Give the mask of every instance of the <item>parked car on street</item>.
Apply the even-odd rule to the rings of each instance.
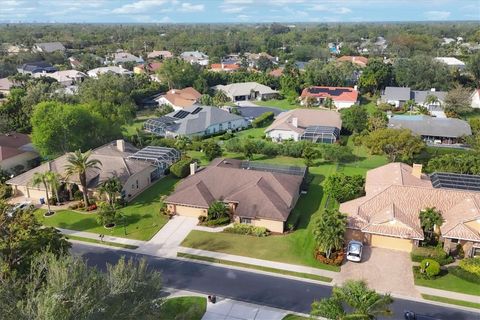
[[[346,256],[347,260],[355,262],[360,262],[362,257],[363,248],[363,244],[358,241],[352,240],[348,243],[347,250],[347,254]]]
[[[426,315],[417,314],[412,311],[405,311],[404,314],[405,320],[440,320],[437,318]]]

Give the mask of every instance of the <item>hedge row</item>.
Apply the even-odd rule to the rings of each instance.
[[[480,284],[480,276],[477,275],[473,273],[469,272],[465,270],[460,267],[455,267],[450,267],[448,268],[448,272],[462,279],[473,283]]]
[[[437,262],[442,266],[453,262],[454,258],[450,256],[440,247],[420,247],[412,249],[411,256],[412,261],[417,262],[421,262],[425,259],[431,259]]]
[[[173,164],[170,168],[170,172],[175,176],[179,178],[183,178],[187,177],[190,173],[190,164],[191,164],[193,160],[191,158],[187,157],[186,157]]]
[[[225,227],[224,232],[237,234],[250,235],[260,237],[264,237],[269,235],[269,231],[266,228],[262,227],[257,227],[250,225],[238,223],[236,223],[231,227],[226,228]]]

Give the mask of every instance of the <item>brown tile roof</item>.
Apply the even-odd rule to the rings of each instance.
[[[209,166],[186,178],[177,186],[175,192],[166,199],[167,203],[206,208],[215,200],[237,203],[235,214],[240,217],[261,218],[280,221],[286,221],[295,204],[303,178],[297,175],[241,169],[238,161],[231,159],[216,159]]]
[[[217,64],[211,64],[210,69],[214,71],[235,71],[239,69],[241,67],[237,64],[227,64],[219,63]]]
[[[2,161],[15,156],[23,153],[28,151],[22,149],[22,147],[31,143],[29,136],[24,134],[18,133],[12,133],[10,134],[0,134],[0,161]]]
[[[174,105],[180,107],[189,107],[195,104],[201,95],[198,91],[191,87],[189,87],[182,89],[175,89],[169,90],[164,97]]]
[[[361,56],[343,56],[339,58],[335,61],[342,62],[350,62],[354,64],[356,64],[362,67],[364,67],[366,66],[368,62],[368,58]]]
[[[269,76],[270,75],[274,77],[278,77],[282,76],[284,68],[280,67],[281,68],[277,68],[269,72]]]
[[[265,131],[266,132],[274,130],[286,130],[301,133],[308,127],[313,126],[326,126],[335,127],[341,129],[341,125],[342,123],[340,114],[336,111],[318,108],[314,109],[308,109],[298,108],[279,114],[276,119]],[[298,124],[296,128],[292,123],[292,119],[297,118]]]
[[[327,98],[327,97],[331,98],[334,102],[339,101],[345,101],[356,102],[358,99],[358,91],[351,87],[338,87],[316,86],[312,86],[304,89],[303,90],[300,97],[303,99],[307,97],[323,98]]]
[[[411,175],[411,167],[404,164],[393,163],[367,172],[366,187],[367,195],[341,204],[340,211],[348,214],[348,227],[366,232],[396,237],[415,239],[423,239],[423,233],[420,226],[419,213],[426,208],[433,207],[440,211],[445,221],[440,229],[443,237],[469,240],[474,241],[480,241],[480,235],[479,231],[468,226],[467,223],[480,220],[480,193],[476,192],[447,189],[433,188],[429,180],[424,177],[420,180]],[[386,183],[390,178],[391,184]]]

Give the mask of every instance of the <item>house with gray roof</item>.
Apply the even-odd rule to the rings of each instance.
[[[242,83],[236,83],[225,85],[218,85],[213,87],[213,90],[218,91],[222,91],[234,102],[238,101],[257,100],[265,100],[272,99],[278,96],[278,91],[274,90],[271,88],[262,84],[255,82],[244,82]]]
[[[398,108],[402,107],[408,100],[412,100],[418,105],[425,107],[432,115],[445,118],[445,114],[443,112],[443,107],[444,102],[447,92],[441,91],[437,91],[433,88],[430,90],[412,90],[408,87],[386,87],[381,96],[381,101],[396,106],[394,107]],[[435,97],[437,101],[428,101],[429,96]]]
[[[180,54],[180,58],[190,63],[191,64],[198,64],[204,66],[208,66],[209,62],[209,57],[205,53],[197,51],[187,51]]]
[[[58,71],[58,69],[49,63],[45,61],[39,61],[37,62],[32,62],[26,63],[19,67],[17,69],[18,72],[24,74],[28,74],[32,75],[38,73],[52,73]]]
[[[143,58],[139,57],[136,56],[130,53],[121,51],[123,52],[117,52],[112,54],[112,55],[109,60],[108,58],[107,60],[115,65],[119,65],[123,63],[133,62],[134,63],[142,63],[144,62]]]
[[[188,136],[186,137],[211,135],[224,132],[229,130],[234,131],[241,130],[248,127],[248,121],[242,117],[216,107],[204,106],[194,106],[181,109],[180,111],[175,111],[159,118],[151,119],[147,120],[144,125],[144,130],[163,137],[168,137],[175,138],[181,136]]]
[[[389,128],[400,129],[409,129],[414,134],[421,136],[423,140],[430,144],[457,145],[462,143],[463,138],[472,134],[471,128],[468,122],[459,119],[451,118],[441,118],[422,115],[416,115],[412,116],[404,115],[395,115],[390,118],[388,126]]]
[[[45,53],[61,52],[65,52],[66,49],[62,43],[58,42],[49,42],[45,43],[38,43],[34,44],[33,49],[32,49],[34,52]]]

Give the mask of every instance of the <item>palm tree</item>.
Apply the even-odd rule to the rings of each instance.
[[[47,183],[48,183],[52,193],[52,197],[55,196],[57,204],[60,203],[59,195],[58,190],[60,187],[60,177],[58,173],[50,171],[51,172],[46,172]]]
[[[229,215],[229,209],[226,204],[220,201],[214,201],[210,206],[207,214],[208,220],[214,220],[222,218],[230,216]]]
[[[405,111],[403,112],[412,111],[417,105],[414,100],[410,99],[411,100],[407,100],[403,106],[403,111]]]
[[[330,109],[330,110],[335,108],[335,104],[333,100],[331,99],[333,98],[328,97],[324,99],[323,105],[324,107]]]
[[[427,240],[428,241],[432,240],[432,234],[433,236],[435,226],[440,227],[444,221],[444,220],[441,214],[435,207],[430,207],[432,208],[427,208],[421,211],[419,215],[421,226],[426,236]]]
[[[343,243],[346,228],[347,216],[334,209],[327,209],[314,223],[313,235],[317,245],[318,250],[325,253],[326,257],[330,258],[332,252],[341,248]]]
[[[440,101],[437,96],[436,96],[432,94],[428,94],[426,98],[425,99],[424,104],[426,104],[428,109],[428,106],[436,104],[440,104],[441,105]]]
[[[379,316],[391,315],[391,311],[388,306],[394,302],[389,294],[378,294],[373,290],[369,289],[364,281],[360,281],[348,280],[340,287],[333,287],[332,297],[323,299],[319,301],[315,301],[312,305],[311,315],[325,317],[329,319],[347,320],[348,319],[375,319]],[[348,312],[344,307],[347,306]]]
[[[45,190],[46,198],[46,202],[48,210],[48,212],[51,212],[50,207],[49,186],[49,177],[50,173],[48,172],[36,172],[33,177],[31,182],[33,186],[37,187],[35,186],[43,185],[43,186]]]
[[[83,153],[79,150],[75,151],[76,152],[68,154],[67,161],[70,163],[65,166],[66,170],[65,172],[67,177],[78,174],[79,179],[82,187],[83,195],[85,206],[89,206],[86,172],[87,173],[88,169],[99,169],[99,165],[102,165],[101,161],[94,159],[89,159],[91,151]]]
[[[118,177],[112,177],[103,182],[99,189],[100,193],[105,194],[106,194],[110,205],[114,208],[114,205],[115,199],[122,190],[122,185]]]

